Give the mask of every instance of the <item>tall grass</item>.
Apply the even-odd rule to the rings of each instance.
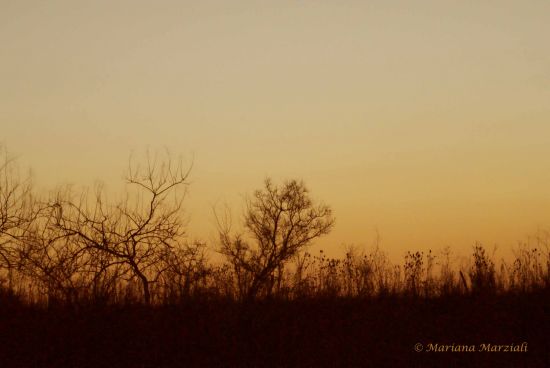
[[[260,295],[259,298],[273,298],[289,300],[309,298],[374,298],[386,296],[400,296],[418,298],[433,298],[457,295],[480,295],[548,291],[550,287],[550,252],[544,244],[533,245],[526,242],[518,245],[511,260],[495,260],[482,244],[475,245],[467,262],[459,264],[454,258],[451,249],[447,248],[439,252],[407,252],[401,264],[392,263],[380,247],[366,253],[350,247],[342,258],[329,258],[322,250],[317,255],[305,252],[296,256],[291,264],[281,270],[274,288],[269,295]],[[39,267],[16,269],[4,269],[0,274],[0,299],[15,298],[26,304],[42,305],[69,304],[139,304],[142,299],[141,290],[138,280],[127,276],[123,269],[113,268],[99,274],[73,271],[58,265],[50,255],[51,264],[45,262]],[[234,267],[226,263],[212,263],[198,250],[191,258],[188,254],[179,258],[175,256],[164,264],[164,270],[150,284],[152,303],[158,305],[171,305],[193,299],[219,299],[239,301],[242,297],[238,284],[243,282]]]

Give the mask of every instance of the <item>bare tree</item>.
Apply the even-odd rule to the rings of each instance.
[[[257,297],[260,293],[271,294],[274,284],[281,281],[285,264],[301,250],[310,244],[316,238],[329,233],[333,226],[334,220],[330,207],[323,204],[314,203],[309,194],[308,190],[303,182],[295,180],[286,181],[280,186],[275,186],[270,179],[266,179],[262,190],[255,191],[253,197],[246,201],[246,210],[244,220],[244,225],[252,241],[247,241],[242,234],[231,236],[231,229],[227,221],[218,221],[221,244],[221,253],[225,255],[233,266],[237,276],[246,288],[245,297],[252,299]]]
[[[130,161],[126,182],[129,186],[126,199],[112,205],[107,204],[102,190],[97,190],[95,197],[90,200],[87,195],[82,195],[79,201],[75,201],[70,198],[59,198],[50,206],[56,213],[52,215],[56,218],[54,226],[78,245],[81,249],[89,254],[98,253],[103,255],[102,271],[113,266],[124,265],[130,279],[137,279],[141,286],[145,303],[151,303],[151,293],[150,284],[156,281],[162,268],[158,266],[169,249],[176,246],[185,233],[181,211],[190,169],[184,167],[181,161],[175,162],[168,156],[161,160],[148,154],[145,166],[141,167]]]
[[[206,253],[206,244],[199,242],[193,242],[179,244],[175,247],[167,249],[162,261],[159,265],[162,269],[158,270],[162,284],[164,295],[169,302],[176,302],[182,299],[190,297],[199,290],[206,287],[207,278],[210,272],[210,268],[208,265]]]
[[[7,270],[8,274],[9,287],[11,288],[13,271],[18,262],[17,251],[19,244],[19,239],[23,233],[26,226],[36,217],[37,213],[34,199],[32,193],[32,184],[30,176],[22,176],[16,161],[8,152],[5,147],[0,147],[0,269]]]

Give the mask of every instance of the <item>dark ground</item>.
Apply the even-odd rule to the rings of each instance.
[[[0,367],[267,367],[542,367],[550,368],[550,295],[546,292],[519,295],[483,296],[458,296],[428,300],[392,297],[365,300],[353,299],[316,299],[285,301],[270,300],[245,305],[223,300],[193,301],[181,305],[156,307],[132,306],[100,307],[96,306],[43,308],[24,306],[9,300],[0,301]],[[420,343],[427,347],[429,343],[450,344],[518,344],[528,342],[528,352],[414,352],[415,344]]]

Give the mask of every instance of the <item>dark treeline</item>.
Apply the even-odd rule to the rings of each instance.
[[[447,366],[461,366],[475,360],[477,366],[512,366],[546,366],[548,345],[544,331],[550,329],[548,315],[550,287],[550,236],[543,233],[516,248],[514,260],[497,262],[480,243],[473,246],[469,262],[454,264],[450,248],[438,253],[407,252],[403,264],[392,264],[379,246],[366,253],[350,247],[341,259],[307,253],[307,247],[316,239],[330,232],[335,222],[330,207],[312,199],[304,183],[293,179],[276,186],[269,178],[260,189],[247,198],[241,232],[235,231],[229,210],[217,214],[219,244],[188,241],[182,210],[190,169],[167,155],[150,155],[141,163],[130,160],[126,176],[127,190],[119,200],[111,201],[101,187],[79,193],[66,186],[44,197],[35,193],[30,178],[22,175],[16,162],[4,150],[0,156],[0,325],[3,331],[0,358],[10,366],[369,366],[437,366],[444,361]],[[414,342],[428,343],[499,344],[529,342],[532,352],[513,355],[422,354],[413,351]],[[211,262],[208,256],[212,249],[223,256],[221,261]]]

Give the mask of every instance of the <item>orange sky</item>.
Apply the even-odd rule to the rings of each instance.
[[[41,189],[69,182],[88,185],[101,178],[115,192],[131,151],[142,151],[147,147],[166,147],[195,161],[188,203],[189,234],[210,241],[213,231],[211,206],[224,201],[238,208],[243,195],[261,186],[265,175],[279,179],[303,177],[315,196],[332,205],[338,222],[332,234],[317,245],[337,254],[344,244],[371,245],[377,228],[384,248],[397,258],[409,250],[449,246],[468,253],[475,240],[507,249],[539,228],[550,228],[550,2],[546,1],[208,1],[1,1],[0,6],[0,140],[26,165],[31,166]]]

